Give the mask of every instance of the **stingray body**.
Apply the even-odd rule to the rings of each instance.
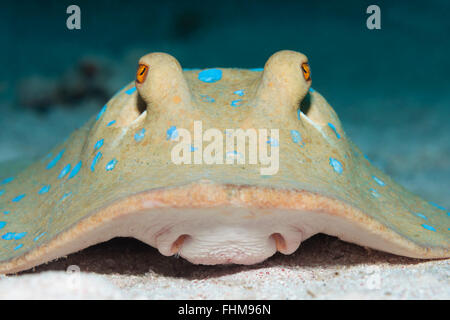
[[[176,59],[164,53],[152,53],[140,59],[136,80],[117,93],[90,121],[44,157],[17,175],[0,182],[0,273],[11,273],[24,270],[115,237],[134,237],[156,248],[164,255],[179,255],[195,264],[256,264],[279,251],[285,254],[293,253],[303,241],[317,233],[326,233],[347,241],[404,256],[419,258],[449,258],[449,212],[409,192],[375,167],[347,137],[335,112],[320,94],[312,89],[308,61],[304,55],[293,51],[281,51],[271,56],[263,69],[225,69],[183,70]]]

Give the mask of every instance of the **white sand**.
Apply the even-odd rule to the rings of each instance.
[[[193,265],[181,259],[163,257],[158,252],[137,241],[126,239],[117,239],[88,249],[60,260],[38,268],[33,272],[16,276],[0,277],[0,299],[171,299],[450,299],[450,260],[424,261],[404,258],[362,248],[327,236],[316,236],[307,241],[297,252],[290,256],[277,255],[260,265],[247,267],[243,266],[224,266],[210,267]]]

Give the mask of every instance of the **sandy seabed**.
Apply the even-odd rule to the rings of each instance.
[[[450,260],[424,261],[396,256],[356,246],[325,235],[317,235],[305,242],[293,255],[287,256],[277,254],[263,263],[252,266],[202,266],[194,265],[182,259],[162,256],[157,250],[133,239],[115,239],[42,266],[16,276],[3,277],[0,281],[0,299],[9,299],[192,299],[450,299],[450,281],[449,276]]]

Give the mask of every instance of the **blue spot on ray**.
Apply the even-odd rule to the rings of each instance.
[[[22,233],[17,233],[14,235],[14,239],[17,240],[18,240],[24,237],[27,233],[28,232],[20,232]]]
[[[106,168],[106,171],[112,171],[115,167],[118,161],[115,159],[114,159],[109,162],[108,163],[105,168]]]
[[[94,158],[91,165],[91,171],[93,172],[95,171],[95,167],[97,163],[101,158],[102,157],[102,153],[100,152],[98,152]]]
[[[445,210],[443,211],[447,210],[443,207],[433,202],[430,202],[428,203],[435,207],[441,210]]]
[[[64,178],[71,169],[71,164],[67,164],[62,170],[59,175],[58,178],[59,179],[60,179]]]
[[[384,181],[383,181],[377,177],[376,176],[372,176],[373,180],[378,184],[381,186],[385,186],[385,185]]]
[[[272,146],[273,147],[278,147],[279,145],[279,141],[276,139],[272,139],[274,138],[269,137],[267,143],[268,144]]]
[[[169,128],[166,133],[167,133],[167,135],[166,139],[169,140],[173,140],[177,138],[178,136],[178,132],[176,126],[173,126]]]
[[[47,233],[45,232],[43,232],[37,236],[33,239],[33,241],[37,241],[43,236]]]
[[[46,185],[42,187],[38,193],[39,194],[41,195],[46,193],[49,192],[49,191],[51,187],[50,185]]]
[[[309,93],[310,92],[312,93],[316,91],[311,87],[309,89]]]
[[[18,240],[24,237],[27,233],[27,232],[16,233],[14,232],[8,232],[2,236],[2,239],[7,240]]]
[[[46,167],[47,170],[49,170],[53,168],[59,161],[62,157],[65,151],[65,149],[63,149],[50,161]]]
[[[375,198],[379,198],[380,196],[380,195],[376,189],[371,188],[368,190],[370,190],[372,194]]]
[[[330,156],[329,161],[330,165],[333,167],[334,171],[340,174],[343,172],[343,167],[340,161],[331,157]]]
[[[7,223],[8,222],[2,221],[0,221],[0,229],[2,229]]]
[[[198,79],[204,82],[211,83],[213,83],[219,81],[222,77],[222,71],[218,69],[208,69],[201,71],[198,75]]]
[[[102,116],[105,112],[107,108],[107,105],[105,104],[98,114],[96,118],[96,121],[98,121]]]
[[[0,185],[4,185],[9,183],[14,180],[14,177],[10,177],[8,178],[7,178],[1,181],[0,184]]]
[[[336,128],[335,127],[332,123],[328,123],[328,126],[333,130],[336,135],[336,136],[339,140],[341,137],[339,133],[338,133]]]
[[[65,193],[61,198],[60,201],[62,202],[73,193],[71,192],[67,192],[69,193]]]
[[[100,141],[99,139],[95,145],[94,144],[94,149],[95,151],[99,149],[103,146],[104,142],[104,139],[100,139]]]
[[[2,236],[2,239],[7,240],[12,240],[14,235],[14,233],[9,232],[5,234]]]
[[[428,219],[424,214],[420,213],[415,213],[415,215],[426,220],[428,220]]]
[[[23,247],[23,244],[20,244],[16,246],[13,250],[15,251]]]
[[[27,194],[24,194],[20,195],[12,199],[12,202],[18,202],[22,200],[26,195]]]
[[[233,93],[240,96],[244,96],[245,92],[244,94],[244,90],[236,90],[238,91],[234,91]]]
[[[251,70],[249,71],[260,72],[264,70],[264,68],[252,68],[248,70]]]
[[[140,142],[145,136],[146,131],[144,128],[140,130],[134,135],[134,138],[136,142]]]
[[[208,102],[212,103],[215,102],[215,99],[208,95],[205,95],[201,94],[200,96],[202,100]]]
[[[108,127],[114,124],[115,122],[116,124],[116,120],[114,120],[110,121],[107,125],[107,127]]]
[[[0,196],[1,196],[6,192],[4,190],[0,190]]]
[[[8,215],[10,212],[11,211],[4,211],[3,214]]]
[[[428,230],[436,232],[436,229],[434,227],[424,224],[422,224],[422,227]]]
[[[230,105],[233,107],[237,107],[240,106],[241,102],[242,104],[242,99],[236,99],[238,100],[233,100]]]
[[[72,179],[73,178],[78,174],[82,167],[82,161],[79,161],[77,164],[72,170],[68,177],[68,179]]]
[[[305,145],[304,144],[302,141],[301,135],[299,131],[295,130],[291,130],[290,132],[292,141],[297,144],[302,144],[301,146]]]
[[[125,91],[125,93],[129,95],[133,94],[136,90],[136,87],[135,86]]]

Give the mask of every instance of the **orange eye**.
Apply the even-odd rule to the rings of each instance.
[[[141,64],[140,64],[137,70],[136,77],[136,82],[140,84],[141,83],[143,83],[146,79],[149,67],[147,65]]]
[[[311,74],[309,64],[305,62],[301,66],[305,80],[307,81],[311,80]]]

